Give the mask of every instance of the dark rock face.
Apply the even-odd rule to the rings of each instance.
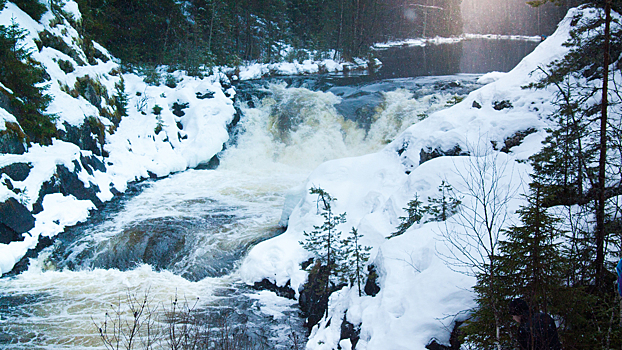
[[[519,131],[517,132],[512,136],[504,140],[504,145],[501,149],[500,151],[505,153],[509,153],[510,149],[513,147],[520,145],[525,138],[526,137],[531,134],[536,132],[537,130],[534,128],[530,128],[528,129],[523,131]]]
[[[368,275],[366,283],[364,287],[364,293],[370,296],[375,296],[379,293],[381,289],[377,282],[378,276],[375,266],[373,265],[369,265],[368,268]]]
[[[51,179],[43,183],[39,193],[38,200],[33,206],[33,211],[35,214],[41,212],[43,209],[42,205],[43,199],[46,195],[54,193],[61,193],[66,196],[68,195],[72,195],[80,200],[91,200],[97,207],[101,207],[104,203],[96,196],[100,191],[98,186],[92,183],[91,182],[89,188],[78,178],[78,174],[82,168],[82,165],[76,160],[74,160],[75,169],[72,173],[64,165],[57,165],[55,176]]]
[[[289,280],[286,285],[282,287],[279,287],[275,284],[271,282],[267,279],[264,279],[260,282],[254,282],[253,288],[257,290],[267,290],[271,291],[275,293],[279,296],[294,300],[295,298],[295,292],[292,288]]]
[[[85,156],[81,155],[80,162],[83,168],[92,176],[94,171],[106,172],[106,167],[104,163],[96,157],[94,156]]]
[[[198,165],[195,169],[200,170],[212,170],[217,169],[220,164],[220,162],[219,158],[215,155],[206,163],[202,163]]]
[[[23,163],[19,162],[17,163],[13,163],[1,168],[0,169],[0,174],[6,174],[14,181],[24,181],[28,176],[32,167],[32,165],[28,163]]]
[[[79,179],[77,175],[81,168],[80,163],[74,160],[75,167],[74,172],[70,172],[64,165],[57,165],[57,169],[56,173],[60,181],[60,191],[64,196],[72,195],[81,200],[91,200],[97,207],[101,207],[103,203],[101,201],[97,196],[100,191],[98,186],[92,183],[91,182],[89,187],[85,187],[84,183]]]
[[[101,105],[102,99],[101,97],[91,83],[87,83],[85,88],[84,95],[85,99],[87,99],[91,104],[99,109],[101,109]]]
[[[303,315],[306,319],[305,326],[309,331],[321,320],[328,307],[328,300],[329,296],[336,288],[334,287],[329,289],[328,293],[325,293],[326,289],[326,283],[328,276],[328,270],[326,267],[316,263],[309,271],[308,280],[300,294],[299,299],[299,305]]]
[[[79,127],[73,126],[65,122],[64,125],[66,131],[59,130],[58,135],[60,140],[72,143],[84,150],[89,150],[94,154],[100,156],[104,155],[102,151],[102,147],[99,143],[97,137],[92,133],[91,127],[88,123],[84,123]]]
[[[9,154],[24,154],[26,150],[22,139],[18,136],[12,133],[8,133],[0,132],[0,153]]]
[[[464,323],[461,321],[456,321],[452,330],[450,337],[450,344],[449,346],[438,343],[436,339],[431,339],[426,348],[430,350],[460,350],[461,346],[460,337],[460,326]]]
[[[437,148],[433,149],[429,147],[425,149],[421,149],[420,154],[420,158],[419,163],[420,165],[427,161],[438,157],[445,156],[463,156],[468,155],[468,152],[463,151],[459,145],[455,145],[452,149],[448,150],[444,150]]]
[[[349,339],[352,345],[352,349],[355,349],[356,345],[360,338],[360,325],[356,326],[346,320],[345,316],[341,325],[340,340]]]
[[[0,204],[0,243],[4,243],[6,244],[12,241],[23,241],[22,233],[28,232],[30,230],[34,227],[35,219],[26,207],[13,198],[9,198],[4,202]]]

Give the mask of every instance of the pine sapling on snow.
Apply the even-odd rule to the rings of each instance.
[[[428,197],[427,201],[428,205],[422,206],[423,203],[419,200],[418,194],[415,194],[415,198],[408,203],[408,207],[403,209],[408,213],[408,216],[399,218],[401,222],[397,227],[397,231],[391,234],[388,239],[401,235],[407,231],[412,225],[421,223],[426,215],[429,217],[425,222],[438,221],[445,221],[451,216],[457,213],[458,209],[462,202],[456,196],[451,185],[448,184],[443,180],[437,189],[441,195],[439,198]]]
[[[428,197],[428,205],[424,206],[424,212],[429,215],[432,217],[425,222],[436,221],[446,221],[451,216],[457,213],[461,202],[456,196],[451,185],[448,184],[443,180],[439,186],[437,191],[441,194],[439,198]]]
[[[397,228],[397,231],[391,234],[387,239],[389,239],[401,235],[406,232],[406,230],[416,223],[420,223],[423,217],[424,213],[422,203],[419,199],[417,194],[415,194],[415,198],[408,203],[408,207],[403,209],[407,211],[408,215],[407,217],[398,217],[401,221]]]
[[[359,240],[364,236],[358,233],[358,230],[353,227],[348,237],[340,241],[343,255],[341,264],[339,264],[339,271],[340,277],[343,282],[349,283],[350,286],[357,285],[359,297],[361,294],[361,279],[365,272],[364,269],[369,258],[371,247],[367,246],[361,246]]]

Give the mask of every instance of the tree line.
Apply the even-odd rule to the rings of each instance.
[[[234,65],[244,61],[272,62],[287,59],[307,59],[311,50],[319,55],[331,53],[345,59],[364,56],[372,43],[424,34],[447,36],[462,33],[460,6],[461,0],[422,0],[414,1],[398,0],[389,2],[376,0],[193,0],[182,2],[171,0],[77,0],[83,15],[83,34],[91,37],[106,47],[124,61],[135,63],[166,64],[176,66],[225,64]]]

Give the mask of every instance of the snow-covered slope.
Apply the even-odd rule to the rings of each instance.
[[[54,99],[46,112],[58,115],[57,127],[66,132],[72,127],[81,127],[90,117],[106,129],[102,153],[107,153],[107,158],[82,149],[74,143],[56,140],[49,146],[32,145],[25,154],[0,154],[0,168],[16,163],[29,163],[29,175],[22,181],[10,181],[16,191],[0,185],[0,202],[14,197],[32,211],[44,183],[54,180],[58,165],[62,165],[71,172],[75,172],[86,188],[98,186],[97,196],[102,202],[112,199],[114,191],[124,192],[128,183],[153,176],[160,177],[208,162],[220,151],[228,138],[227,125],[232,122],[235,112],[232,99],[235,92],[223,84],[230,84],[225,74],[217,74],[201,79],[176,73],[177,84],[174,89],[164,85],[152,86],[145,83],[142,78],[134,74],[120,74],[120,66],[100,45],[94,44],[106,62],[99,58],[90,63],[80,45],[82,38],[65,17],[56,16],[50,11],[43,16],[40,22],[36,22],[10,1],[0,13],[0,24],[7,26],[14,22],[29,32],[23,44],[33,52],[32,57],[43,65],[51,77],[48,92]],[[42,198],[43,211],[35,214],[35,227],[24,235],[25,241],[0,244],[0,274],[10,271],[29,248],[35,248],[40,235],[51,237],[63,231],[65,227],[84,220],[95,206],[92,200],[81,200],[54,192]],[[123,118],[117,127],[100,111],[112,109],[108,101],[116,92],[115,85],[122,81],[129,98],[127,108],[128,116]],[[37,48],[35,42],[45,30],[71,47],[72,57],[52,47]],[[76,92],[78,79],[97,91],[99,96],[88,98]],[[91,169],[80,162],[83,157],[95,157],[106,169]],[[0,108],[0,131],[6,128],[6,122],[17,122],[8,111]],[[80,16],[74,1],[67,1],[64,7],[73,11],[73,18]],[[68,61],[75,69],[67,74],[60,67],[60,61]],[[185,107],[179,115],[173,114],[175,104]],[[160,116],[153,112],[156,105],[163,107]]]
[[[342,318],[360,328],[360,338],[356,349],[423,349],[433,338],[448,344],[452,323],[465,319],[465,311],[474,305],[471,288],[475,281],[468,269],[461,269],[457,261],[448,257],[455,251],[444,237],[449,233],[465,231],[456,217],[443,223],[433,222],[413,226],[404,234],[390,240],[386,239],[396,228],[407,204],[417,194],[421,200],[437,197],[437,188],[443,180],[451,185],[461,196],[464,207],[474,208],[474,199],[467,187],[474,162],[480,161],[499,172],[497,178],[503,190],[515,195],[506,208],[509,216],[504,225],[516,220],[513,214],[521,203],[520,195],[528,182],[529,165],[518,162],[538,151],[545,134],[546,118],[552,111],[553,92],[548,90],[527,90],[520,88],[538,78],[537,68],[563,56],[567,49],[561,45],[569,38],[570,20],[579,10],[570,11],[555,34],[542,43],[511,72],[487,74],[480,81],[489,84],[473,92],[462,103],[436,113],[409,128],[381,152],[360,157],[330,161],[317,168],[309,177],[306,188],[319,186],[338,199],[332,206],[335,213],[347,213],[347,222],[337,228],[345,233],[355,226],[363,236],[362,244],[372,246],[371,259],[379,274],[380,292],[375,296],[359,296],[357,291],[345,288],[331,296],[328,316],[313,328],[307,349],[336,349],[339,342],[342,349],[350,348],[349,340],[340,340]],[[249,254],[242,266],[241,273],[247,284],[267,279],[282,287],[290,280],[293,290],[298,291],[306,281],[307,273],[301,270],[300,263],[311,257],[298,242],[304,240],[303,231],[313,231],[313,225],[321,225],[322,217],[317,213],[316,196],[304,191],[302,197],[287,200],[297,204],[291,212],[288,229],[283,235],[257,245]],[[508,153],[499,152],[506,142],[512,147]],[[434,153],[456,156],[443,156],[427,160]],[[509,141],[519,139],[521,145],[515,146]],[[470,156],[457,156],[469,152]]]

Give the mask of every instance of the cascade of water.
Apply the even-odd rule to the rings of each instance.
[[[295,314],[295,309],[284,306],[285,313],[259,321],[258,311],[249,305],[261,306],[261,302],[244,295],[252,292],[239,284],[236,268],[247,249],[255,243],[281,233],[279,222],[285,196],[288,190],[303,183],[309,172],[326,160],[360,155],[379,150],[407,127],[443,107],[456,94],[463,94],[476,87],[474,75],[421,80],[400,80],[358,86],[329,88],[325,92],[271,83],[261,92],[265,97],[253,102],[254,107],[242,104],[243,117],[236,129],[236,141],[220,154],[221,164],[217,170],[190,170],[152,183],[136,196],[130,198],[100,222],[89,223],[71,229],[70,239],[60,240],[32,262],[28,271],[14,278],[0,280],[0,345],[15,349],[103,348],[92,319],[99,323],[115,302],[124,301],[128,293],[141,295],[147,291],[153,305],[169,305],[175,295],[190,300],[199,300],[195,307],[203,309],[227,307],[239,308],[244,320],[253,319],[272,328],[273,347],[286,347],[284,325],[287,321],[286,313]]]

